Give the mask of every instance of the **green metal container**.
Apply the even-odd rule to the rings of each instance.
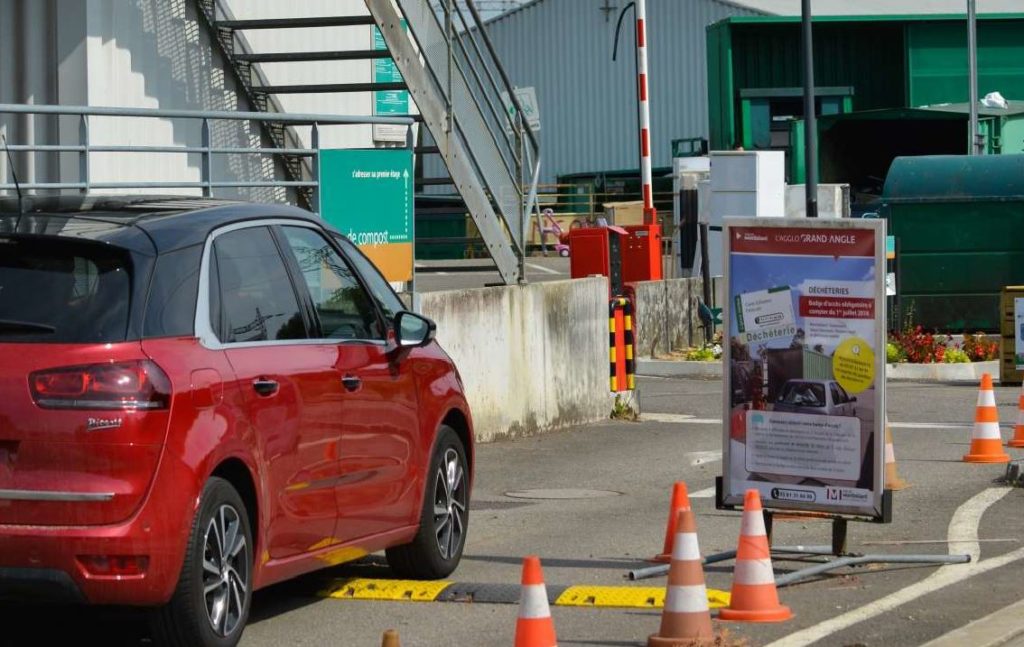
[[[968,101],[968,65],[965,15],[900,15],[818,16],[814,18],[814,64],[818,114],[824,117],[858,111],[908,108]],[[790,162],[790,183],[802,182],[803,130],[800,20],[798,16],[730,17],[707,27],[709,139],[712,151],[737,147],[795,151]],[[978,94],[998,91],[1013,103],[1024,98],[1024,14],[981,14],[978,21]],[[956,152],[931,150],[924,153],[943,154]],[[907,148],[901,154],[922,154]]]
[[[889,234],[896,237],[898,253],[897,302],[902,324],[906,321],[943,332],[998,332],[1000,328],[999,297],[1003,286],[1024,284],[1024,155],[991,155],[987,156],[938,156],[900,157],[893,162],[884,186],[881,215],[887,219]]]
[[[421,260],[443,260],[462,259],[467,257],[467,242],[463,240],[467,237],[467,216],[464,205],[459,198],[444,196],[416,196],[415,223],[416,242],[415,247],[415,258]],[[438,239],[450,239],[444,243]]]

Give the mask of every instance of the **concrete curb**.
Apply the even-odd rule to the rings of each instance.
[[[703,362],[697,361],[655,360],[638,358],[636,370],[638,376],[655,377],[686,378],[703,379],[721,379],[723,375],[722,361],[711,361]]]
[[[886,368],[886,376],[888,381],[962,382],[969,382],[974,383],[980,380],[983,373],[990,373],[994,380],[998,381],[1000,369],[998,359],[993,361],[956,364],[912,364],[908,363],[888,364]]]

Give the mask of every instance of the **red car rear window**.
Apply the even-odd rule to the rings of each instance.
[[[52,238],[0,238],[0,342],[91,343],[111,343],[125,340],[128,321],[131,280],[130,264],[126,253],[110,246]]]

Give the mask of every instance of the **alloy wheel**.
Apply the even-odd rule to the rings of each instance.
[[[433,513],[436,542],[442,559],[451,560],[461,547],[464,535],[467,510],[467,488],[464,468],[458,452],[449,446],[445,451],[435,476],[434,506]]]
[[[250,548],[247,543],[239,512],[232,505],[221,505],[210,520],[206,528],[203,563],[203,593],[210,625],[218,636],[227,637],[235,631],[241,621],[247,601],[250,555]]]

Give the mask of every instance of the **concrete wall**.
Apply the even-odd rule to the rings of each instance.
[[[420,311],[437,322],[439,342],[454,360],[462,376],[473,415],[477,440],[483,442],[521,436],[606,418],[612,409],[608,385],[608,301],[606,280],[598,278],[515,286],[426,293],[420,296]]]
[[[637,356],[641,358],[650,358],[654,354],[665,354],[674,349],[684,348],[690,345],[700,345],[703,341],[703,333],[699,328],[698,305],[702,292],[702,284],[699,278],[681,278],[658,281],[646,281],[632,284],[636,296],[634,324]]]

